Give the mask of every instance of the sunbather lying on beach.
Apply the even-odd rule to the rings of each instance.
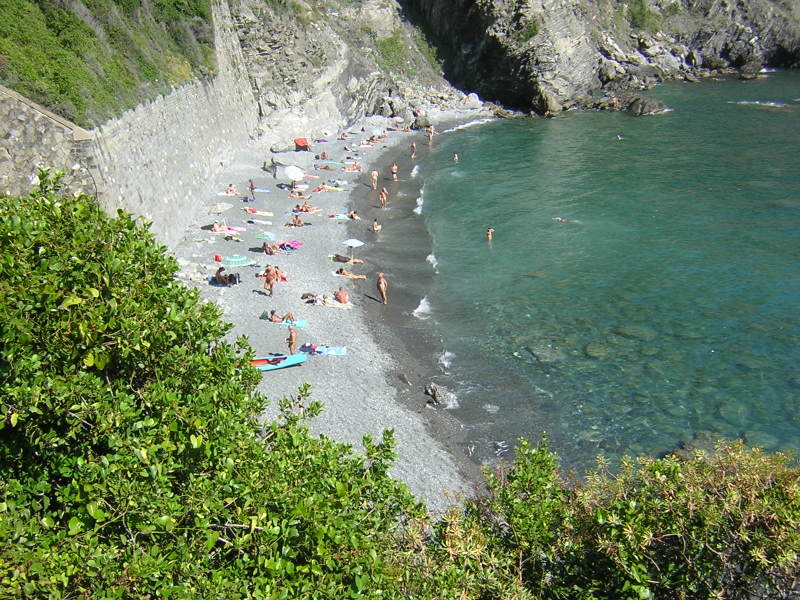
[[[276,323],[291,321],[296,321],[292,313],[286,313],[285,315],[281,316],[278,315],[276,310],[271,310],[269,316],[269,321]]]
[[[233,184],[229,184],[224,192],[229,195],[238,195],[238,191],[235,185]]]
[[[318,207],[308,204],[308,202],[304,202],[302,205],[298,204],[294,206],[293,212],[297,213],[298,212],[302,212],[312,214],[320,211],[321,209]]]
[[[361,259],[356,259],[341,255],[335,253],[332,258],[333,262],[338,262],[352,264],[362,264],[364,261]]]
[[[336,271],[336,274],[339,275],[345,276],[352,279],[361,280],[366,280],[366,276],[362,275],[355,274],[349,271],[342,267]]]
[[[262,249],[266,255],[275,255],[279,250],[278,245],[274,244],[270,244],[263,242]]]
[[[347,304],[339,302],[338,301],[329,299],[328,296],[323,296],[322,301],[322,305],[327,306],[340,308],[345,309],[351,309],[352,305],[348,303]]]
[[[328,165],[314,164],[314,168],[320,170],[334,170],[332,166]]]
[[[342,171],[349,172],[359,172],[363,169],[362,168],[359,162],[357,160],[352,166],[348,167],[342,167]]]
[[[361,218],[355,210],[351,210],[346,213],[346,214],[350,219],[355,220],[360,220]]]
[[[305,201],[310,199],[312,197],[309,195],[303,195],[302,193],[298,192],[292,192],[289,196],[290,199],[300,200],[304,200]]]

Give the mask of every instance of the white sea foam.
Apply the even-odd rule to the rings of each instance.
[[[762,67],[759,72],[762,73],[767,73],[776,72],[776,70],[775,68],[767,67]]]
[[[438,361],[444,369],[448,369],[451,365],[453,359],[455,355],[448,351],[444,351],[440,357],[439,357]]]
[[[426,261],[431,264],[434,270],[434,272],[438,273],[438,268],[437,270],[438,262],[438,261],[433,253],[431,253],[426,257]]]
[[[413,210],[414,214],[421,215],[423,204],[424,206],[424,198],[421,196],[417,198],[416,202],[417,206]]]
[[[494,121],[496,119],[485,118],[461,124],[448,129],[442,131],[441,133],[447,133],[456,131]]]
[[[410,174],[412,178],[416,178],[419,172],[419,165],[415,165],[412,169],[410,173]]]
[[[761,106],[775,108],[785,108],[790,106],[785,103],[770,101],[748,100],[742,100],[740,101],[728,101],[728,103],[742,105],[746,105]]]
[[[428,319],[431,312],[431,306],[427,298],[428,297],[423,297],[420,302],[418,306],[412,313],[412,315],[420,319]]]

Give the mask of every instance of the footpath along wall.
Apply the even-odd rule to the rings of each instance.
[[[172,247],[195,217],[199,198],[209,194],[208,185],[227,159],[258,135],[259,111],[251,88],[227,1],[212,1],[218,73],[213,79],[193,82],[125,113],[93,130],[85,130],[6,88],[0,88],[0,193],[22,195],[30,189],[39,167],[66,171],[68,188],[95,195],[111,215],[120,207],[153,223],[151,229],[162,243]]]

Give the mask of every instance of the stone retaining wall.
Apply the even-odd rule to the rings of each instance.
[[[86,172],[72,169],[78,160],[78,148],[83,148],[93,138],[93,134],[62,118],[10,89],[0,86],[0,193],[18,196],[26,194],[35,183],[38,170],[44,168],[64,170],[69,174],[66,183],[81,187],[92,181]]]
[[[194,82],[139,106],[91,131],[86,131],[10,90],[0,87],[0,192],[15,195],[25,194],[34,182],[37,169],[45,167],[67,171],[67,186],[96,196],[111,215],[120,207],[153,223],[151,229],[161,242],[173,246],[197,214],[198,199],[213,191],[206,189],[226,161],[258,135],[259,114],[226,0],[212,1],[218,69],[218,75],[210,80]]]
[[[228,158],[258,134],[258,111],[236,37],[227,1],[213,2],[218,69],[218,75],[211,80],[194,82],[132,110],[98,128],[94,151],[101,183],[103,204],[111,213],[120,207],[153,223],[151,229],[161,241],[172,247],[196,216],[199,199],[214,191],[207,188]]]

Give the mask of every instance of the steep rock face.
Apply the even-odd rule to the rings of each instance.
[[[411,105],[420,105],[425,97],[412,93],[415,88],[433,89],[446,96],[452,93],[445,81],[413,46],[409,25],[401,19],[396,3],[389,0],[369,0],[353,3],[332,3],[323,9],[296,3],[289,9],[277,10],[274,5],[254,0],[230,0],[231,10],[235,14],[237,35],[247,64],[250,81],[259,106],[261,134],[268,141],[284,144],[295,135],[317,135],[332,127],[348,124],[362,116],[375,113],[411,117]],[[394,36],[408,54],[407,62],[413,63],[414,78],[405,77],[382,64],[377,42]]]
[[[446,56],[445,73],[455,85],[510,106],[551,113],[576,105],[592,106],[591,96],[601,92],[611,93],[645,87],[657,81],[706,75],[720,70],[739,69],[752,72],[763,66],[800,67],[800,8],[797,3],[772,0],[631,0],[624,2],[610,0],[406,0],[422,26],[432,31]]]

